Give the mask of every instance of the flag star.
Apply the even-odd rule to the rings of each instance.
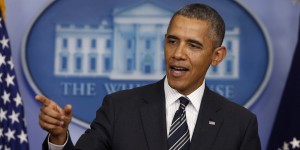
[[[6,39],[4,35],[1,41],[0,39],[0,43],[2,44],[2,48],[4,51],[5,47],[9,48],[8,41],[9,43],[9,39],[7,37]]]
[[[14,67],[14,65],[12,59],[11,59],[7,62],[10,66],[11,71]]]
[[[21,134],[18,135],[18,137],[20,140],[20,144],[22,144],[24,142],[28,143],[27,136],[27,135],[22,129]]]
[[[0,122],[4,121],[2,120],[7,120],[6,116],[7,112],[8,111],[4,111],[1,107],[0,109]],[[3,129],[2,128],[2,130],[3,130]],[[0,137],[1,137],[1,136],[0,135]]]
[[[3,63],[5,65],[6,64],[5,61],[5,55],[0,54],[0,68]]]
[[[6,135],[7,139],[9,143],[11,139],[15,139],[14,133],[15,135],[15,130],[10,130],[12,129],[8,128],[8,132],[6,134],[5,132],[5,137]]]
[[[13,87],[14,85],[14,81],[13,81],[15,77],[14,75],[10,76],[8,73],[6,78],[7,79],[5,79],[7,83],[7,87],[9,87],[10,83]]]
[[[286,142],[284,142],[284,144],[282,148],[282,150],[289,150],[289,144]]]
[[[2,79],[3,73],[0,73],[0,83],[2,83]]]
[[[4,106],[6,103],[10,103],[10,98],[9,100],[10,95],[9,91],[8,94],[5,90],[3,94],[1,97],[3,100]]]
[[[11,150],[11,148],[6,146],[5,145],[5,149],[3,150]]]
[[[293,149],[298,148],[300,148],[300,140],[297,140],[294,136],[293,141],[290,142],[290,144],[291,144]]]
[[[14,99],[15,103],[16,103],[16,107],[19,107],[17,106],[22,105],[22,100],[18,92],[16,96]]]
[[[15,111],[13,110],[11,115],[9,116],[8,116],[11,120],[13,125],[14,122],[18,122],[19,124],[19,119],[18,118],[20,114],[19,113],[15,113]]]

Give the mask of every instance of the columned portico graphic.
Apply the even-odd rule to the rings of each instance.
[[[115,26],[114,31],[114,56],[113,70],[110,76],[111,79],[154,79],[161,78],[165,73],[163,66],[164,59],[163,54],[163,42],[163,38],[167,28],[172,12],[168,11],[157,6],[151,3],[145,3],[138,6],[121,9],[115,9],[113,16],[113,21]]]

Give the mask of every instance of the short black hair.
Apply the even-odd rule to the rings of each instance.
[[[171,24],[174,17],[178,15],[180,15],[188,18],[202,20],[207,21],[211,24],[210,25],[209,29],[210,37],[214,42],[213,43],[213,47],[215,48],[221,46],[225,35],[225,24],[223,19],[219,13],[216,10],[209,6],[204,4],[200,4],[199,3],[195,4],[190,4],[183,7],[174,13],[170,21],[169,28]]]

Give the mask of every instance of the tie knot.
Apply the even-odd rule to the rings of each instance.
[[[190,101],[185,97],[181,97],[179,98],[180,102],[180,107],[183,111],[184,110],[186,106],[187,106]]]

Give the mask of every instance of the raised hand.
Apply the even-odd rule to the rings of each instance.
[[[43,105],[40,110],[39,120],[39,124],[41,128],[50,133],[50,142],[54,144],[61,145],[66,141],[67,137],[67,133],[69,124],[72,118],[72,106],[68,104],[69,105],[66,105],[64,109],[63,109],[52,100],[46,97],[39,95],[38,95],[34,98],[38,101],[43,104]]]

